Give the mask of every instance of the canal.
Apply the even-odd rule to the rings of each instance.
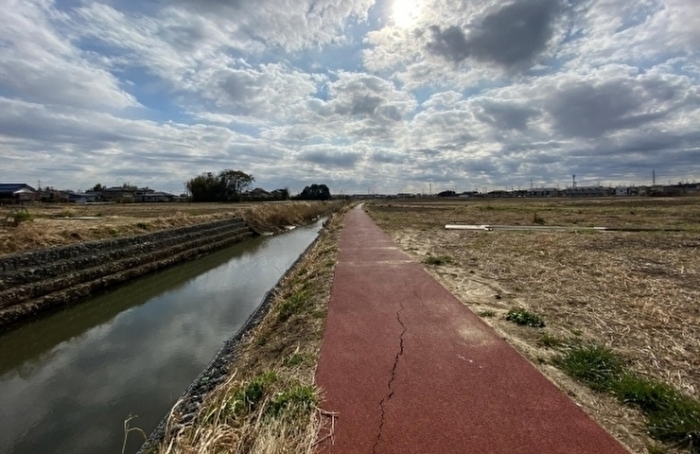
[[[150,433],[216,353],[224,341],[233,336],[260,302],[266,293],[316,237],[321,226],[320,221],[313,225],[296,229],[279,236],[260,237],[140,279],[84,303],[29,324],[0,337],[0,453],[25,454],[73,453],[121,453],[124,434],[122,423],[131,416],[136,416],[129,424]],[[134,453],[145,440],[137,432],[130,432],[125,453]]]

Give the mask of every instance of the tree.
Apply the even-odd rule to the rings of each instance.
[[[295,199],[302,200],[331,200],[331,195],[329,189],[325,184],[317,185],[319,184],[313,184],[309,186],[306,186],[300,194]]]
[[[91,191],[96,192],[100,192],[105,189],[106,189],[104,186],[99,183],[98,182],[91,190]]]
[[[204,173],[189,180],[185,184],[186,189],[192,196],[193,202],[239,201],[243,192],[254,182],[254,177],[241,171],[236,171],[227,169],[220,172],[217,176],[211,172]]]
[[[187,181],[185,185],[187,190],[191,195],[194,202],[205,202],[224,201],[224,191],[218,178],[210,172],[208,172],[195,177]]]
[[[235,170],[225,169],[219,173],[219,178],[224,189],[225,197],[226,200],[239,201],[243,192],[248,189],[255,180],[253,176],[245,173],[239,170]]]

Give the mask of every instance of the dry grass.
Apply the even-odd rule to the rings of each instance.
[[[337,208],[338,203],[279,202],[273,203],[239,204],[198,204],[180,203],[158,204],[123,204],[79,206],[41,205],[28,208],[34,221],[22,223],[19,227],[0,229],[0,255],[59,245],[73,244],[81,242],[141,234],[147,232],[186,226],[239,216],[245,217],[253,226],[263,230],[275,231],[286,225],[301,225],[319,215],[326,214],[331,210]],[[0,215],[4,218],[9,208],[0,208]]]
[[[662,226],[700,231],[700,199],[695,197],[671,198],[637,198],[574,199],[555,198],[551,199],[427,199],[412,201],[402,200],[373,203],[375,210],[384,213],[411,213],[411,227],[416,228],[434,227],[446,223],[535,225],[540,224],[535,219],[541,219],[547,225],[577,226],[634,227],[644,226],[655,227]]]
[[[173,431],[158,448],[157,454],[180,454],[226,452],[247,453],[314,453],[320,427],[328,418],[316,405],[321,400],[314,382],[315,370],[323,332],[334,267],[336,262],[337,238],[344,216],[344,211],[333,216],[330,226],[307,255],[285,279],[281,292],[259,326],[244,339],[228,380],[205,399],[192,425],[176,425],[180,415],[171,415],[169,426]]]
[[[489,203],[484,201],[462,205],[440,202],[394,205],[369,205],[370,214],[403,248],[417,259],[444,255],[454,258],[454,266],[428,268],[444,284],[476,312],[489,311],[498,316],[485,319],[535,363],[547,363],[552,359],[551,342],[541,342],[542,335],[504,322],[502,317],[513,307],[525,307],[545,317],[547,338],[589,340],[611,348],[631,361],[631,368],[642,376],[670,384],[691,396],[700,398],[700,264],[698,222],[700,201],[696,198],[662,201],[651,199],[621,201],[502,201],[496,209],[488,209]],[[646,444],[651,443],[645,432],[643,415],[622,407],[615,401],[581,390],[550,366],[539,364],[540,369],[583,404],[585,409],[636,452],[647,452]],[[566,225],[575,212],[579,223],[612,226],[646,225],[683,227],[690,231],[674,233],[469,232],[444,230],[445,223],[531,223],[535,210],[550,224]]]

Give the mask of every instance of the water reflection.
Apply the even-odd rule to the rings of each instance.
[[[316,236],[319,224],[276,237],[260,238],[136,281],[119,289],[0,337],[0,453],[121,452],[122,422],[131,414],[139,415],[132,423],[150,432],[191,381],[202,369],[224,341],[240,327],[270,287]],[[127,452],[134,452],[142,442],[132,435]]]

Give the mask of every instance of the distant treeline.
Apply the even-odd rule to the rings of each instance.
[[[255,178],[251,175],[239,170],[224,169],[217,174],[209,172],[196,176],[185,182],[185,186],[190,195],[193,202],[237,202],[251,200],[259,201],[270,200],[285,200],[290,199],[289,189],[279,189],[269,192],[259,188],[250,190]],[[292,199],[298,200],[331,200],[331,195],[329,189],[325,184],[314,184],[305,187],[303,191]]]

